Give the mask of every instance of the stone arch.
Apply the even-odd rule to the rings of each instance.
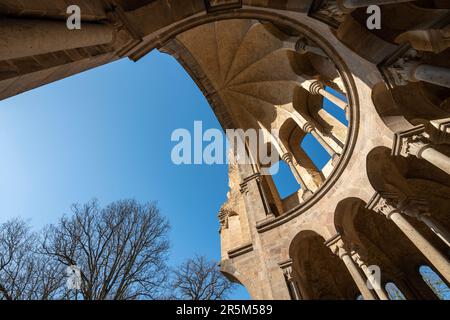
[[[354,220],[360,209],[366,205],[364,201],[358,198],[347,198],[340,201],[336,206],[334,214],[334,220],[336,231],[344,237],[348,241],[354,245],[364,248],[364,247],[355,228]]]
[[[262,299],[264,298],[260,291],[256,286],[256,283],[239,271],[235,267],[230,259],[226,259],[221,261],[220,266],[220,271],[232,282],[240,284],[246,288],[251,298],[255,300]]]
[[[303,230],[296,235],[292,241],[289,248],[289,254],[292,260],[293,273],[301,293],[303,299],[352,299],[357,296],[358,290],[342,261],[335,255],[331,251],[324,243],[325,239],[313,230]]]
[[[385,124],[393,133],[403,131],[411,128],[413,125],[407,120],[395,101],[391,91],[390,91],[385,82],[379,82],[373,87],[372,92],[372,99],[374,103],[376,109],[381,118]]]

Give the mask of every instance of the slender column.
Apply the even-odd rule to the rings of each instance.
[[[398,209],[391,204],[393,200],[388,200],[382,197],[375,208],[375,211],[382,213],[389,219],[393,221],[397,226],[436,268],[446,280],[450,282],[450,264],[443,254],[438,250],[424,237],[405,219]]]
[[[446,68],[433,66],[425,64],[419,64],[414,70],[412,75],[416,81],[423,81],[441,86],[445,87],[450,88],[450,69]]]
[[[262,192],[263,188],[257,180],[260,175],[259,173],[255,173],[250,176],[245,178],[244,178],[242,183],[240,183],[240,192],[244,195],[244,199],[246,206],[247,210],[251,210],[254,217],[255,222],[261,221],[267,219],[270,214],[271,216],[271,209],[269,204],[265,196],[265,193]]]
[[[327,58],[328,58],[327,54],[319,47],[311,45],[309,45],[306,40],[307,39],[302,38],[297,42],[295,47],[296,51],[302,54],[308,53],[313,53],[320,56]]]
[[[363,277],[360,273],[357,266],[356,266],[347,249],[346,246],[341,238],[337,238],[337,240],[332,244],[330,248],[344,263],[353,279],[359,290],[365,300],[374,300],[376,299],[374,295],[371,290],[367,287],[366,282]]]
[[[0,60],[6,60],[64,50],[104,44],[114,41],[114,30],[112,26],[104,24],[87,23],[83,23],[80,30],[69,30],[65,22],[48,20],[16,19],[2,18],[0,21]]]
[[[434,220],[431,216],[424,214],[422,214],[417,218],[426,224],[438,237],[450,247],[450,234],[446,229],[446,228],[441,225],[438,221]]]
[[[415,156],[420,159],[424,159],[442,170],[448,174],[450,174],[450,157],[449,157],[434,149],[432,144],[426,143],[420,140],[420,137],[413,137],[406,139],[403,148],[404,149],[403,153],[407,155],[411,155]]]
[[[414,0],[341,0],[344,7],[350,9],[354,9],[362,7],[367,7],[371,5],[377,5],[394,4],[407,2],[411,2]]]
[[[329,92],[324,89],[324,85],[321,82],[317,81],[313,81],[309,86],[308,91],[313,94],[317,95],[321,95],[343,110],[345,111],[349,108],[347,103],[336,96]]]
[[[410,82],[415,82],[422,81],[445,87],[450,88],[450,68],[439,67],[421,63],[415,51],[406,54],[403,58],[399,59],[393,66],[388,68],[393,76],[394,80],[397,85],[406,85]]]
[[[270,204],[267,197],[264,186],[262,184],[261,177],[259,174],[256,178],[256,182],[258,187],[258,189],[261,195],[264,207],[265,207],[266,215],[269,217],[273,217],[274,215],[270,206]]]
[[[443,226],[431,216],[429,209],[428,204],[425,200],[417,198],[408,198],[400,203],[399,207],[401,211],[407,215],[412,217],[424,223],[444,242],[450,247],[450,234],[444,226]]]
[[[307,186],[305,182],[297,170],[297,169],[293,163],[292,154],[288,152],[286,152],[282,157],[282,158],[289,166],[296,179],[299,183],[300,184],[303,191],[303,198],[306,199],[312,196],[312,192]]]
[[[339,156],[338,152],[331,147],[323,138],[322,136],[318,134],[318,133],[314,127],[311,123],[307,122],[304,126],[303,128],[304,132],[309,133],[322,145],[327,152],[333,159],[338,156]]]
[[[358,255],[353,257],[355,261],[361,269],[369,281],[380,300],[389,300],[387,293],[384,290],[381,285],[381,283],[375,279],[373,275],[369,269],[366,262]]]
[[[292,264],[292,260],[287,261],[279,264],[279,265],[282,269],[285,279],[290,291],[292,300],[302,300],[302,296],[301,295],[297,284],[293,276]]]

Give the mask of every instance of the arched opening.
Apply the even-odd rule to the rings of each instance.
[[[345,110],[342,109],[328,99],[324,97],[323,105],[323,109],[327,111],[328,113],[332,115],[344,125],[348,128],[349,124]],[[347,103],[348,103],[347,97],[345,95],[329,86],[325,86],[325,90],[334,96],[338,97],[341,100]]]
[[[430,289],[425,285],[414,267],[426,261],[425,257],[394,223],[379,213],[372,211],[362,200],[355,198],[347,198],[339,203],[336,208],[335,217],[336,229],[345,236],[349,246],[353,247],[361,262],[368,267],[373,265],[379,267],[380,271],[380,283],[391,282],[395,283],[407,299],[433,299],[434,295]]]
[[[281,160],[275,164],[273,164],[269,171],[271,172],[272,178],[280,196],[282,200],[283,199],[297,192],[301,186],[299,184],[296,180],[289,165]]]
[[[293,262],[294,279],[296,280],[300,292],[303,299],[330,299],[334,300],[343,299],[353,299],[360,293],[344,264],[324,243],[324,238],[313,231],[301,231],[294,239],[291,244],[289,250],[290,256]]]
[[[430,288],[436,295],[439,299],[444,300],[450,300],[450,289],[447,285],[442,279],[433,269],[426,265],[422,265],[419,269],[419,272],[423,279]]]
[[[390,300],[406,300],[406,298],[402,292],[396,285],[396,284],[392,282],[389,282],[385,284],[385,291],[386,291],[388,295]]]
[[[329,154],[325,149],[317,140],[317,139],[312,136],[313,135],[309,133],[305,135],[305,136],[301,142],[300,146],[306,153],[310,158],[315,165],[322,171],[326,165],[330,162],[331,158]]]

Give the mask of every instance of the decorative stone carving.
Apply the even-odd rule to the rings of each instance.
[[[324,3],[324,4],[318,11],[318,13],[328,18],[328,19],[333,20],[339,23],[343,22],[346,16],[351,10],[350,11],[345,9],[340,3],[342,1],[336,0],[329,0]]]
[[[414,70],[420,63],[420,58],[419,54],[416,50],[412,49],[407,51],[404,55],[391,65],[392,66],[387,67],[388,72],[391,77],[391,79],[396,85],[401,86],[407,85],[410,81],[414,81]]]

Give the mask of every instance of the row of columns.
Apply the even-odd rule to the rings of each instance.
[[[421,252],[447,281],[450,282],[450,264],[447,258],[437,249],[406,219],[404,215],[412,216],[423,222],[450,247],[450,234],[442,225],[431,217],[423,201],[419,199],[409,199],[399,202],[392,198],[379,197],[373,210],[386,216],[386,218],[390,219]],[[380,283],[380,279],[376,279],[367,264],[367,260],[356,250],[350,250],[351,245],[339,235],[327,243],[332,252],[338,256],[343,262],[350,274],[358,289],[365,300],[388,300],[389,298],[386,292]],[[294,292],[294,286],[298,292],[298,285],[292,275],[292,270],[290,264],[285,263],[282,267],[286,280],[291,292]],[[297,294],[292,298],[301,299],[301,295]]]
[[[380,197],[374,208],[374,211],[381,213],[394,222],[395,224],[405,235],[421,252],[434,266],[449,283],[450,281],[450,264],[447,258],[436,248],[405,218],[404,214],[412,216],[420,219],[447,244],[450,243],[450,239],[448,234],[442,226],[431,218],[426,211],[423,215],[418,208],[418,203],[408,199],[401,202],[392,197]]]

